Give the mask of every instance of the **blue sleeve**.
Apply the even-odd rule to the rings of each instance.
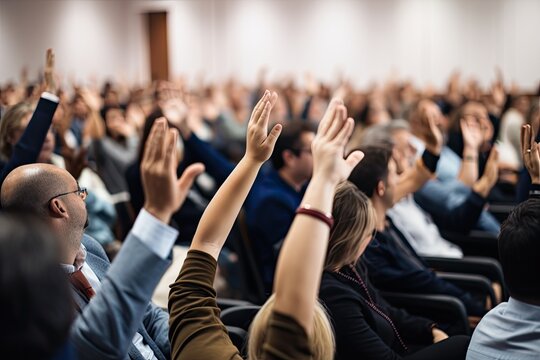
[[[437,181],[429,181],[424,187],[415,193],[414,198],[419,205],[432,216],[434,223],[442,230],[455,231],[463,233],[467,233],[476,226],[484,207],[486,200],[472,190],[459,205],[453,207],[449,207],[446,200],[448,199],[448,189],[443,182]]]
[[[15,146],[11,158],[4,167],[0,176],[0,186],[11,171],[16,168],[23,165],[34,163],[38,157],[52,122],[53,116],[59,103],[41,97],[26,129],[18,142]]]
[[[143,321],[144,326],[150,336],[154,341],[159,348],[161,352],[167,356],[171,353],[170,344],[168,336],[169,330],[169,317],[168,312],[152,304],[149,304],[146,311]]]
[[[101,283],[101,288],[76,319],[71,329],[71,338],[81,359],[114,359],[125,358],[133,338],[143,319],[150,299],[156,286],[169,265],[171,261],[162,259],[152,251],[138,238],[130,233],[127,238],[121,250],[107,272],[105,277]]]
[[[188,140],[184,140],[185,150],[185,162],[186,166],[196,162],[201,162],[205,165],[207,173],[216,180],[217,184],[222,184],[236,166],[228,160],[208,143],[198,138],[195,134],[191,134]]]

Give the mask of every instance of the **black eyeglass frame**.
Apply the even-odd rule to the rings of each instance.
[[[81,187],[78,185],[76,186],[78,186],[77,190],[72,191],[59,194],[52,197],[47,201],[47,204],[49,204],[52,200],[56,198],[74,193],[75,193],[84,201],[86,198],[88,194],[87,188],[85,187]]]

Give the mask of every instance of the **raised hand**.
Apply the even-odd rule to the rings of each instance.
[[[312,151],[314,164],[313,177],[320,177],[325,178],[336,184],[347,178],[355,166],[360,162],[364,155],[361,151],[353,151],[345,160],[344,155],[344,150],[349,138],[352,133],[354,126],[354,120],[351,118],[347,118],[347,110],[342,100],[333,99],[327,109],[319,125],[318,131],[316,136],[312,143]]]
[[[460,125],[464,143],[464,146],[474,150],[478,152],[483,142],[483,136],[482,131],[479,125],[476,121],[470,121],[464,118],[460,119]]]
[[[531,125],[527,124],[522,126],[521,131],[521,143],[522,153],[524,164],[528,171],[531,177],[532,184],[540,184],[540,143],[535,142],[535,135],[532,130]]]
[[[178,135],[177,129],[169,129],[165,118],[160,118],[155,121],[146,143],[145,150],[141,164],[141,174],[145,199],[144,208],[150,213],[163,222],[168,223],[173,213],[177,211],[184,202],[189,191],[196,177],[204,171],[204,165],[197,163],[193,164],[186,168],[179,180],[176,172],[178,164],[176,146]]]
[[[270,112],[277,100],[278,96],[275,92],[266,91],[255,107],[248,122],[246,144],[246,158],[262,163],[270,158],[276,142],[282,130],[282,125],[276,124],[268,134],[268,127]]]
[[[484,173],[480,179],[474,183],[472,187],[474,191],[483,197],[486,198],[493,187],[496,183],[498,179],[498,170],[499,172],[498,161],[499,155],[496,147],[493,147],[489,156],[488,160],[484,169]]]
[[[54,71],[55,61],[55,55],[52,49],[47,49],[46,56],[46,62],[44,70],[44,81],[45,91],[52,93],[56,93],[56,87]]]
[[[426,147],[430,152],[437,155],[441,152],[443,144],[443,137],[441,132],[437,125],[438,125],[438,117],[441,116],[437,108],[433,107],[427,107],[421,117],[421,123],[425,137]]]

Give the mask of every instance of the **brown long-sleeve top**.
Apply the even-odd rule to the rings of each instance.
[[[220,359],[231,359],[238,360],[242,359],[238,350],[230,340],[226,328],[220,319],[220,311],[216,302],[216,293],[212,286],[216,271],[217,264],[214,258],[207,253],[195,250],[190,250],[179,275],[175,283],[171,285],[169,300],[170,326],[169,335],[171,346],[171,358],[191,360],[202,359],[209,360]],[[269,360],[306,360],[312,357],[307,335],[302,326],[291,317],[273,311],[269,319],[267,334],[263,349],[262,359]]]

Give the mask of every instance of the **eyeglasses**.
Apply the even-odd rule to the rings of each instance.
[[[54,199],[58,197],[68,195],[73,193],[78,195],[83,201],[85,200],[88,194],[87,188],[83,187],[82,188],[77,185],[78,187],[78,189],[73,191],[68,192],[59,194],[52,197],[48,200],[47,204],[51,202]]]
[[[295,148],[290,150],[297,156],[301,156],[299,155],[304,152],[311,154],[312,152],[311,148]]]

